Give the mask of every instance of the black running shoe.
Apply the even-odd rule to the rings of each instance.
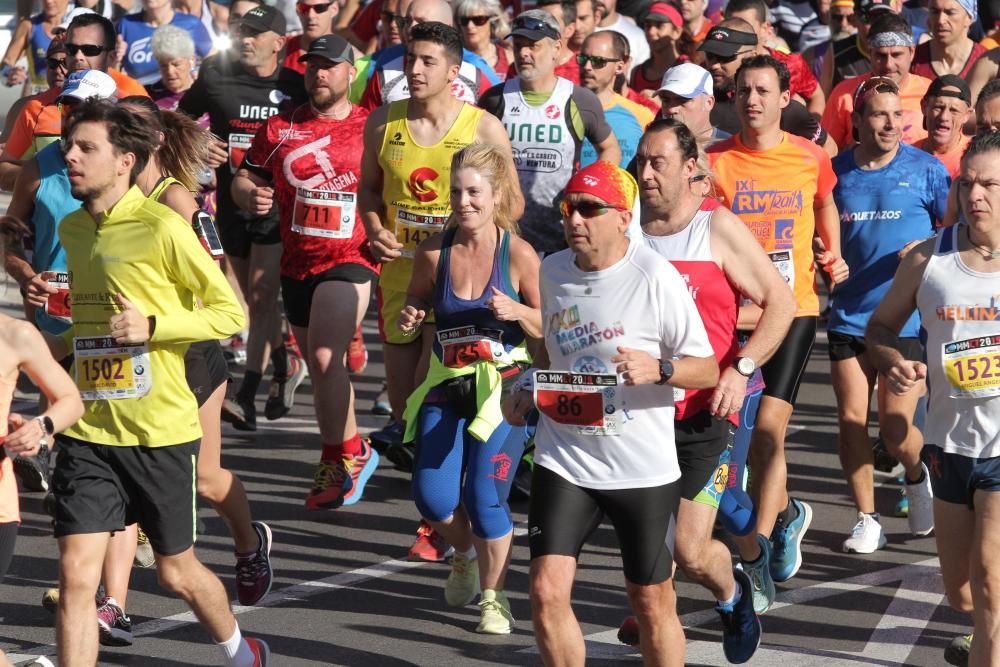
[[[304,380],[307,374],[306,365],[302,359],[295,354],[289,353],[288,360],[291,367],[291,373],[284,379],[274,378],[271,383],[264,413],[267,420],[272,421],[279,419],[289,413],[294,404],[295,393]]]
[[[229,399],[227,398],[222,406],[221,417],[223,421],[231,424],[235,429],[243,431],[257,431],[256,416],[256,409],[253,402],[243,402],[240,398]]]
[[[13,461],[15,473],[21,484],[22,489],[35,492],[40,491],[48,491],[50,474],[49,469],[49,448],[42,444],[36,456],[16,456]]]

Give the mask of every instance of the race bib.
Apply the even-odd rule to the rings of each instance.
[[[776,268],[789,286],[794,286],[795,270],[793,258],[791,251],[777,251],[768,253],[769,257]]]
[[[427,238],[442,231],[449,215],[432,215],[412,212],[399,208],[396,214],[396,232],[397,240],[404,245],[400,256],[407,258],[413,258],[417,245]]]
[[[351,238],[356,218],[356,194],[323,190],[311,190],[297,187],[292,223],[292,230],[303,235],[336,239]]]
[[[466,326],[437,331],[437,338],[442,350],[442,362],[445,367],[452,368],[462,368],[483,361],[497,362],[505,364],[514,363],[507,354],[501,341],[502,331],[474,326]]]
[[[147,344],[129,345],[116,343],[110,336],[74,337],[76,381],[83,400],[110,400],[134,398],[148,394],[152,386],[151,367]]]
[[[983,398],[1000,396],[1000,334],[946,343],[943,347],[942,361],[945,373],[950,385],[950,398]]]
[[[617,394],[618,377],[614,374],[591,374],[562,372],[536,371],[535,376],[534,399],[537,409],[555,423],[573,430],[576,434],[595,436],[617,435],[619,431],[618,411],[612,401]]]
[[[42,276],[50,286],[56,288],[57,292],[49,295],[43,311],[52,318],[68,323],[72,323],[71,314],[70,293],[69,274],[62,272],[44,272]]]
[[[235,174],[241,165],[245,155],[250,148],[254,137],[252,134],[245,134],[231,133],[228,138],[228,150],[231,173]]]

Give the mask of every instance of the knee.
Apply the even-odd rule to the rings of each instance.
[[[561,612],[570,606],[570,601],[572,581],[568,586],[558,578],[551,576],[545,571],[532,572],[530,583],[530,601],[533,615],[541,615],[550,614],[556,611]]]
[[[186,599],[189,595],[192,584],[190,573],[182,564],[181,557],[169,557],[167,558],[159,558],[157,564],[157,571],[158,581],[161,587],[168,591]]]
[[[954,588],[946,585],[946,594],[950,607],[956,611],[968,614],[971,614],[973,610],[973,603],[971,597],[970,591],[968,587],[962,587]]]
[[[703,541],[699,540],[687,540],[679,539],[675,541],[675,559],[677,566],[681,568],[688,576],[696,577],[704,572],[704,563],[707,549]]]
[[[628,583],[627,588],[630,605],[637,618],[644,619],[661,618],[675,611],[676,600],[672,584],[669,580],[665,585],[639,585]]]
[[[986,570],[986,571],[974,574],[970,582],[972,591],[976,591],[974,605],[975,607],[995,611],[1000,609],[1000,572],[993,570]]]
[[[490,540],[498,539],[510,533],[513,528],[513,523],[509,507],[505,499],[498,499],[494,493],[491,498],[486,498],[468,483],[463,498],[464,507],[468,513],[473,532],[479,539]]]
[[[221,475],[216,474],[221,471],[207,471],[203,474],[200,470],[197,476],[196,488],[198,496],[211,501],[215,501],[220,500],[223,493]]]
[[[449,494],[442,493],[440,488],[435,485],[429,483],[418,475],[414,475],[412,486],[412,494],[415,505],[423,518],[432,522],[440,522],[449,519],[453,514],[458,504],[457,499],[451,499]]]

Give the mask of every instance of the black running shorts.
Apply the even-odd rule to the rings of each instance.
[[[230,379],[229,370],[220,341],[213,340],[199,342],[191,344],[184,358],[186,378],[190,389],[197,401],[200,409],[217,388],[227,383]]]
[[[675,422],[675,441],[679,466],[681,471],[681,497],[686,500],[699,502],[718,509],[722,493],[726,489],[724,484],[721,489],[716,489],[715,478],[719,468],[721,455],[732,443],[736,428],[727,420],[716,420],[706,409],[684,420]]]
[[[794,405],[799,387],[814,344],[818,318],[814,316],[795,317],[790,328],[779,348],[774,355],[761,369],[765,387],[763,394]]]
[[[245,259],[249,257],[252,244],[273,245],[281,243],[279,223],[276,216],[257,217],[248,220],[240,215],[233,219],[225,222],[217,221],[217,228],[224,252],[228,256]]]
[[[828,330],[828,353],[831,361],[840,361],[862,356],[866,353],[867,349],[864,337],[850,335]],[[923,357],[923,349],[918,338],[910,337],[899,338],[900,344],[899,349],[905,359],[912,361],[921,361]]]
[[[563,555],[578,558],[583,545],[607,514],[618,537],[626,580],[636,585],[655,585],[668,580],[672,573],[672,554],[677,514],[680,498],[680,484],[676,482],[657,487],[611,490],[597,490],[578,486],[540,465],[534,465],[528,523],[530,555],[532,559],[547,555]]]
[[[308,327],[310,320],[310,314],[313,295],[316,289],[321,283],[331,281],[339,281],[357,284],[377,281],[378,274],[366,266],[355,263],[345,263],[334,266],[320,273],[309,276],[303,280],[282,276],[281,280],[282,300],[288,321],[291,325],[299,327]]]
[[[179,554],[194,546],[196,519],[195,511],[198,441],[162,447],[96,445],[63,435],[56,435],[57,460],[51,486],[56,500],[55,537],[118,531],[138,521],[148,536],[154,552],[166,556]]]

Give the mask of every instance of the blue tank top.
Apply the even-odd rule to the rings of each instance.
[[[452,228],[444,232],[433,300],[433,306],[438,336],[433,345],[434,352],[446,366],[452,366],[442,346],[442,340],[449,346],[448,340],[457,341],[483,335],[502,344],[504,350],[508,352],[522,343],[526,335],[517,321],[501,321],[496,319],[493,312],[486,303],[493,295],[493,286],[519,302],[520,295],[513,289],[509,274],[509,232],[503,231],[495,254],[490,278],[482,294],[476,299],[467,300],[457,297],[453,292],[450,271],[450,249],[457,230]]]
[[[28,59],[31,82],[34,86],[47,86],[46,75],[46,55],[52,39],[45,31],[43,25],[45,18],[43,14],[38,14],[31,18],[32,26],[29,39],[29,48]]]
[[[31,220],[35,235],[32,268],[37,272],[47,271],[64,272],[68,269],[65,252],[59,241],[57,230],[59,222],[67,215],[79,209],[82,204],[71,195],[66,165],[61,150],[61,143],[57,141],[45,147],[35,156],[39,170],[40,181]],[[48,316],[41,308],[36,313],[36,324],[49,333],[60,334],[70,326]]]

